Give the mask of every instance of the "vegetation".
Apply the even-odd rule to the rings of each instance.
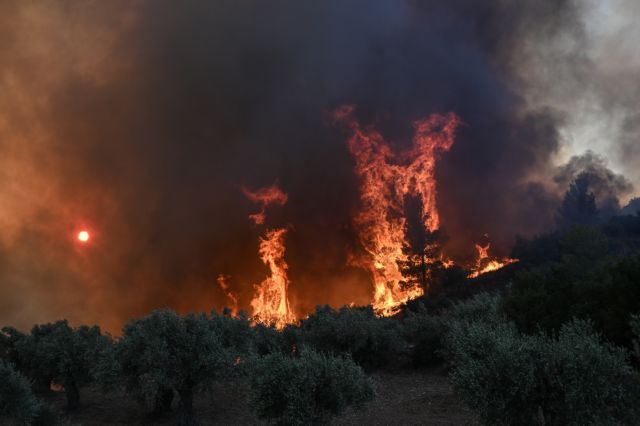
[[[449,343],[452,356],[451,361],[453,368],[450,376],[454,385],[466,403],[477,412],[484,424],[519,424],[574,425],[611,423],[620,424],[633,424],[638,414],[637,405],[640,400],[640,381],[637,374],[626,362],[627,353],[624,349],[602,342],[600,336],[592,331],[591,325],[587,322],[576,320],[564,326],[556,339],[541,335],[524,335],[510,322],[489,323],[483,322],[454,325],[449,332]]]
[[[9,359],[13,359],[18,367],[34,382],[37,391],[45,391],[49,389],[51,383],[57,383],[64,387],[67,399],[67,409],[73,410],[78,408],[80,401],[80,388],[92,380],[94,362],[103,348],[109,345],[110,341],[109,337],[103,336],[97,326],[92,327],[84,326],[76,328],[70,327],[67,320],[34,326],[29,335],[24,335],[11,331],[6,332],[11,341]]]
[[[400,326],[396,320],[389,318],[380,318],[376,316],[371,306],[354,308],[346,307],[336,310],[328,306],[318,306],[313,314],[301,321],[298,331],[298,346],[305,345],[317,351],[339,355],[349,355],[356,363],[365,368],[378,368],[387,365],[401,349],[402,345]]]
[[[361,369],[348,358],[323,354],[304,348],[298,357],[291,358],[277,352],[261,358],[257,363],[251,380],[252,404],[259,418],[272,421],[279,425],[318,425],[328,423],[332,416],[340,414],[349,406],[361,407],[364,403],[374,398],[372,385]]]
[[[58,421],[57,416],[52,409],[42,402],[35,396],[30,383],[26,377],[19,373],[11,363],[0,360],[0,397],[0,420],[5,419],[12,420],[15,424],[26,425],[35,425],[48,426],[57,424]]]
[[[209,317],[203,314],[190,314],[183,317],[170,310],[158,310],[145,317],[132,321],[125,326],[123,335],[101,366],[102,381],[113,386],[120,378],[124,383],[126,391],[149,407],[154,407],[155,412],[168,410],[174,393],[179,397],[177,420],[178,425],[197,425],[193,410],[193,402],[194,394],[203,390],[216,379],[228,377],[233,369],[236,354],[226,347],[234,342],[244,345],[245,341],[241,334],[231,333],[245,320],[230,320],[217,316]]]

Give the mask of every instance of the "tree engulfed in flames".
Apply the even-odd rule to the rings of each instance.
[[[256,286],[256,293],[251,303],[254,318],[258,321],[274,325],[280,329],[287,324],[295,321],[296,317],[291,309],[288,298],[288,290],[289,282],[286,271],[288,266],[284,258],[285,251],[284,240],[286,229],[267,230],[265,237],[260,239],[260,254],[262,261],[270,268],[270,276]]]
[[[288,297],[289,280],[287,274],[288,266],[284,258],[285,250],[284,237],[287,232],[285,228],[267,230],[264,237],[260,237],[259,253],[262,261],[269,267],[270,275],[254,288],[256,292],[251,302],[252,314],[255,321],[272,324],[279,328],[283,327],[287,324],[295,321],[296,317],[291,308]],[[260,205],[261,211],[249,216],[257,225],[264,224],[266,217],[266,207],[272,204],[283,205],[287,202],[287,195],[275,184],[269,187],[261,188],[254,192],[243,189],[244,194],[252,201]]]
[[[519,261],[516,259],[505,258],[499,260],[495,258],[491,258],[489,254],[490,242],[484,247],[478,244],[475,245],[478,255],[475,265],[471,269],[471,273],[467,276],[470,278],[476,278],[485,273],[498,270],[508,265]]]
[[[373,306],[381,315],[392,315],[402,303],[423,294],[423,289],[417,286],[407,288],[401,285],[403,277],[398,264],[408,260],[403,250],[406,244],[406,219],[404,213],[405,200],[407,196],[419,197],[422,202],[422,220],[426,229],[431,232],[436,231],[440,225],[436,202],[435,164],[439,153],[448,151],[453,146],[455,133],[460,121],[456,114],[441,115],[435,114],[414,123],[415,132],[412,149],[400,154],[395,154],[378,131],[370,128],[364,129],[355,118],[353,106],[345,106],[335,111],[335,118],[348,126],[351,132],[347,145],[356,162],[356,172],[360,179],[361,199],[361,208],[355,219],[360,234],[361,244],[367,254],[354,262],[369,269],[372,275],[375,287]]]

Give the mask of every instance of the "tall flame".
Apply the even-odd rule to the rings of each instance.
[[[267,230],[265,237],[261,238],[259,251],[262,261],[270,268],[270,276],[255,287],[256,293],[251,303],[254,318],[258,321],[274,325],[280,329],[288,323],[294,322],[296,318],[291,308],[287,294],[289,283],[287,272],[288,266],[284,258],[285,251],[284,240],[286,229]]]
[[[402,249],[406,244],[404,208],[405,199],[408,195],[421,198],[423,208],[421,214],[425,228],[429,231],[438,230],[440,223],[436,202],[435,164],[439,153],[448,151],[453,146],[455,132],[461,121],[455,114],[441,115],[436,114],[414,122],[415,132],[412,149],[397,155],[390,147],[379,132],[371,128],[363,129],[353,115],[354,106],[343,106],[335,112],[335,119],[346,124],[352,133],[347,144],[356,162],[355,170],[360,179],[360,189],[361,209],[354,220],[359,230],[361,243],[366,253],[364,258],[356,259],[356,263],[368,268],[372,275],[374,283],[374,293],[373,308],[382,315],[392,315],[402,303],[423,294],[423,289],[417,286],[407,288],[401,285],[403,278],[398,263],[408,260]]]
[[[280,329],[288,323],[294,322],[296,318],[291,308],[288,297],[289,280],[287,274],[288,266],[284,258],[285,250],[284,237],[287,232],[285,228],[267,230],[264,237],[260,237],[259,253],[262,261],[269,267],[270,275],[254,288],[256,292],[251,302],[253,316],[256,321],[274,325]],[[288,197],[275,183],[274,185],[253,191],[243,188],[244,194],[252,201],[260,205],[261,211],[248,217],[258,225],[265,223],[266,218],[266,207],[272,204],[283,205],[287,202]]]

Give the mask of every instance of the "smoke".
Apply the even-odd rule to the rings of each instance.
[[[288,203],[267,216],[266,227],[290,225],[286,243],[292,305],[301,314],[319,303],[370,303],[372,290],[367,272],[347,264],[347,257],[357,243],[352,217],[358,208],[358,184],[342,130],[332,125],[327,113],[342,104],[357,104],[361,122],[375,125],[400,148],[411,142],[412,122],[433,113],[455,112],[464,122],[453,148],[437,165],[438,203],[449,254],[459,259],[473,255],[474,243],[488,233],[498,254],[506,253],[515,234],[533,234],[550,226],[559,195],[543,181],[562,145],[562,126],[572,120],[558,102],[544,102],[545,80],[573,81],[583,65],[591,66],[583,21],[584,11],[569,0],[504,2],[432,1],[250,1],[91,1],[74,4],[62,0],[50,2],[8,1],[0,4],[0,92],[0,322],[22,326],[63,317],[75,322],[97,322],[114,331],[128,318],[168,304],[181,311],[221,308],[227,299],[216,280],[222,273],[241,306],[248,307],[254,284],[268,273],[256,254],[259,232],[247,217],[256,210],[241,188],[259,188],[277,181],[288,197]],[[85,226],[95,235],[87,247],[79,247],[73,239],[74,231]],[[544,81],[530,74],[547,66]],[[628,136],[635,133],[630,118]]]
[[[580,156],[575,156],[570,159],[568,163],[560,167],[554,179],[560,188],[565,188],[579,178],[585,179],[588,185],[590,192],[593,192],[601,217],[606,218],[618,213],[620,209],[620,198],[627,196],[633,192],[633,186],[629,180],[621,174],[617,174],[610,170],[605,159],[591,151],[588,151]]]

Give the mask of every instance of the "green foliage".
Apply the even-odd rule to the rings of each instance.
[[[445,334],[446,328],[445,320],[439,316],[430,315],[430,314],[423,304],[420,308],[406,311],[403,323],[404,325],[404,335],[406,340],[410,345],[413,364],[416,367],[427,367],[440,364],[444,361],[442,356],[443,340]]]
[[[377,317],[371,306],[354,308],[346,307],[335,310],[328,306],[318,306],[313,314],[300,322],[299,331],[299,346],[306,345],[320,352],[335,354],[349,354],[355,362],[365,368],[375,368],[387,365],[400,350],[403,344],[401,337],[401,331],[399,323],[395,319]]]
[[[36,418],[40,405],[40,403],[33,393],[30,383],[26,378],[16,371],[10,363],[4,361],[0,361],[0,399],[0,416],[8,416],[16,420],[16,423],[23,424],[30,424]]]
[[[631,316],[630,325],[632,332],[634,336],[633,343],[633,354],[637,363],[640,363],[640,314],[636,314]]]
[[[236,320],[218,315],[190,314],[182,317],[170,310],[158,310],[145,317],[129,322],[124,329],[123,336],[110,353],[105,356],[100,368],[101,381],[106,385],[113,385],[120,377],[123,381],[126,391],[149,407],[156,407],[176,392],[179,397],[178,425],[196,425],[193,413],[193,399],[194,393],[201,391],[215,380],[229,375],[234,370],[234,362],[238,354],[228,348],[239,342],[244,345],[245,339],[242,335],[234,336],[235,331],[245,331],[245,319]]]
[[[515,277],[513,289],[504,301],[504,311],[522,330],[532,333],[540,327],[548,331],[559,330],[562,325],[573,317],[593,319],[597,330],[602,331],[605,337],[620,345],[631,346],[632,333],[628,321],[631,314],[640,311],[640,257],[634,257],[621,260],[613,260],[600,257],[605,261],[592,258],[592,253],[597,253],[592,243],[590,249],[579,249],[565,250],[564,260],[547,268],[533,268],[523,271]]]
[[[20,341],[26,338],[26,335],[12,327],[3,327],[0,331],[0,358],[11,362],[20,369],[20,359],[19,354],[17,351],[17,346]]]
[[[279,425],[318,425],[328,423],[331,418],[343,412],[349,405],[359,407],[374,397],[371,383],[360,368],[349,359],[321,354],[304,348],[298,358],[291,358],[280,353],[273,353],[262,358],[257,362],[251,378],[251,404],[259,418],[272,421]]]
[[[79,388],[92,380],[92,376],[94,365],[100,351],[110,344],[110,338],[101,334],[99,327],[82,326],[77,328],[70,327],[67,320],[34,326],[30,334],[16,342],[15,348],[18,363],[41,390],[48,389],[51,381],[56,381],[64,386],[67,398],[68,409],[72,410],[78,408],[80,397]]]
[[[454,386],[466,404],[477,413],[484,424],[505,425],[517,424],[522,425],[532,424],[538,410],[535,400],[535,388],[536,378],[533,360],[534,347],[532,339],[520,338],[517,329],[511,324],[506,323],[490,324],[481,322],[464,324],[461,322],[453,325],[449,331],[447,343],[451,357],[452,370],[450,376]]]
[[[540,397],[546,424],[559,425],[609,424],[616,422],[620,424],[635,424],[640,412],[638,405],[640,401],[640,381],[637,375],[626,362],[628,354],[624,349],[602,342],[600,335],[594,332],[591,322],[574,320],[562,327],[557,339],[547,339],[542,337],[538,338],[538,393]]]
[[[625,362],[626,351],[601,342],[600,336],[593,332],[590,324],[583,321],[574,321],[562,328],[557,339],[542,335],[530,336],[520,334],[514,324],[505,322],[458,322],[449,328],[447,343],[452,356],[451,379],[457,391],[468,405],[476,411],[484,424],[501,425],[519,424],[572,425],[597,424],[632,424],[637,412],[639,382],[636,374]]]

